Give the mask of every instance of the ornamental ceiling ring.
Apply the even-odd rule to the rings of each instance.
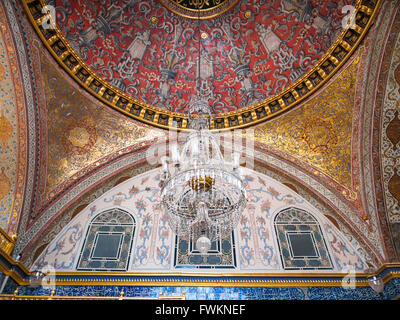
[[[210,122],[210,129],[214,131],[222,131],[248,127],[263,122],[290,110],[320,89],[345,63],[357,48],[369,29],[375,17],[382,0],[373,1],[363,0],[357,0],[355,6],[355,25],[351,28],[344,28],[320,60],[307,72],[284,90],[259,103],[241,108],[237,110],[224,113],[215,114]],[[115,87],[95,73],[83,60],[68,41],[61,30],[57,27],[53,29],[46,29],[42,27],[43,22],[50,16],[43,8],[47,5],[45,0],[21,0],[30,21],[41,39],[54,58],[77,83],[100,101],[127,116],[162,129],[170,129],[182,131],[188,131],[188,117],[182,113],[169,111],[138,100]],[[234,5],[236,1],[219,1],[225,5]],[[160,1],[164,3],[175,3],[180,1]]]
[[[208,0],[210,1],[202,0],[195,1],[183,0],[160,0],[161,3],[168,9],[176,14],[186,18],[197,19],[206,19],[213,18],[222,14],[229,10],[239,2],[239,0]],[[198,5],[200,7],[198,10]]]

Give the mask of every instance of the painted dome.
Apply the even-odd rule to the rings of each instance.
[[[375,14],[375,7],[371,4],[362,5],[358,0],[285,0],[266,1],[210,0],[153,0],[149,1],[129,0],[47,0],[33,0],[25,5],[31,21],[53,56],[78,83],[104,103],[133,118],[163,128],[188,129],[188,106],[193,97],[200,95],[207,100],[212,110],[211,129],[221,129],[243,128],[269,119],[290,109],[320,89],[349,58],[365,35]],[[47,14],[43,4],[54,6],[53,14]],[[56,24],[46,24],[50,16],[55,17]]]
[[[330,47],[342,29],[342,1],[310,1],[290,0],[268,1],[214,1],[202,2],[200,31],[192,1],[128,1],[124,0],[84,1],[56,0],[57,22],[68,41],[88,66],[107,82],[135,99],[159,108],[174,112],[183,113],[191,96],[200,92],[207,97],[214,113],[219,114],[238,110],[258,103],[284,90],[313,67]],[[211,9],[216,17],[204,19],[204,13]],[[192,10],[194,20],[186,17],[185,8]],[[199,36],[201,43],[199,60]],[[199,87],[196,80],[200,76]],[[176,6],[182,10],[176,11]]]

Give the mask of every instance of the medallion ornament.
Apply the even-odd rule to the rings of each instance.
[[[11,188],[11,184],[9,178],[6,176],[4,167],[1,168],[0,179],[0,200],[4,198],[7,195]]]
[[[62,139],[62,143],[66,151],[71,154],[78,155],[83,155],[90,151],[90,150],[97,141],[97,136],[95,124],[92,118],[88,117],[76,123],[71,124],[64,133]]]

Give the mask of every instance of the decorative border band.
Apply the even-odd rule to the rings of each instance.
[[[227,287],[337,287],[343,286],[343,282],[349,275],[345,273],[316,273],[312,272],[308,273],[239,273],[194,273],[182,272],[170,273],[144,273],[122,272],[56,272],[55,277],[55,286],[130,286],[204,286]],[[29,277],[31,273],[22,263],[13,259],[6,253],[0,249],[0,271],[7,276],[9,276],[19,285],[25,286],[29,285]],[[374,275],[379,275],[385,283],[389,282],[392,278],[400,278],[400,263],[383,264]],[[354,287],[364,287],[368,286],[367,278],[373,274],[359,273],[350,275],[354,281]]]
[[[54,289],[48,296],[18,295],[19,291],[17,287],[13,294],[0,294],[0,300],[186,300],[185,293],[181,296],[162,296],[161,294],[157,297],[152,297],[148,296],[144,297],[124,297],[124,291],[122,290],[119,297],[109,296],[56,296]]]
[[[327,52],[317,64],[308,72],[284,91],[260,103],[235,111],[214,116],[211,120],[211,129],[220,131],[247,127],[267,120],[291,109],[323,86],[341,67],[350,57],[366,34],[373,21],[382,0],[357,0],[355,8],[355,24],[353,28],[344,29]],[[41,11],[46,4],[45,0],[22,0],[26,12],[33,26],[46,47],[56,60],[74,80],[90,93],[105,104],[130,117],[148,124],[164,129],[189,130],[187,126],[187,117],[180,113],[171,112],[146,104],[131,97],[109,84],[94,72],[90,68],[78,55],[59,29],[44,29],[41,24],[48,16]]]

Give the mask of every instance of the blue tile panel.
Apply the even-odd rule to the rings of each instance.
[[[275,218],[274,225],[280,253],[281,261],[284,269],[289,270],[328,270],[333,268],[330,256],[321,229],[317,220],[310,214],[298,208],[288,208],[278,213]]]
[[[92,220],[88,229],[84,244],[81,252],[79,258],[77,270],[94,271],[123,271],[127,270],[129,263],[135,229],[135,220],[130,214],[120,209],[113,209],[101,213]]]
[[[388,282],[385,286],[385,290],[381,296],[376,293],[369,287],[360,287],[353,289],[338,287],[276,287],[272,288],[260,287],[195,287],[191,286],[179,287],[153,286],[134,287],[130,286],[57,286],[55,292],[55,296],[106,296],[119,297],[123,288],[125,297],[158,297],[161,291],[163,296],[182,296],[184,290],[186,299],[191,300],[383,300],[390,300],[395,298],[400,295],[400,279],[396,278]],[[19,287],[19,294],[36,295],[50,295],[50,289],[38,288],[34,289],[27,287]]]
[[[219,238],[215,241],[213,241],[210,249],[207,253],[207,255],[203,255],[197,250],[193,238],[189,241],[181,239],[176,235],[175,246],[174,268],[187,268],[208,269],[212,268],[215,269],[222,268],[227,269],[232,269],[236,268],[236,260],[235,245],[234,232],[230,236],[225,238]]]

